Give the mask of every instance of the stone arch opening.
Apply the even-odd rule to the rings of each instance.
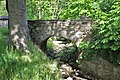
[[[93,22],[90,20],[81,21],[79,20],[29,20],[28,22],[28,26],[30,31],[30,35],[32,40],[42,51],[46,53],[47,49],[47,43],[52,36],[56,36],[60,38],[63,37],[69,41],[70,39],[71,43],[74,43],[74,45],[76,48],[76,53],[70,58],[77,59],[78,59],[78,57],[80,53],[79,51],[80,51],[78,47],[79,47],[80,42],[85,39],[89,39],[89,36],[91,32],[92,28],[91,26]],[[74,60],[73,62],[75,62]],[[69,48],[68,49],[69,51]]]
[[[47,41],[46,46],[47,50],[46,48],[47,52],[45,53],[50,57],[54,59],[57,59],[67,63],[71,64],[75,63],[77,58],[78,58],[78,48],[76,44],[72,41],[63,37],[51,36],[53,37],[50,37]]]

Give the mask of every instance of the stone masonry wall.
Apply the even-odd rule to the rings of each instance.
[[[41,48],[45,48],[46,46],[45,47],[46,43],[47,39],[48,39],[52,36],[54,36],[63,37],[72,41],[76,43],[76,44],[78,47],[80,43],[85,37],[86,39],[87,35],[91,33],[91,29],[92,21],[88,20],[84,21],[76,20],[49,20],[51,21],[47,20],[35,20],[33,21],[28,21],[30,32],[31,37],[33,41],[34,42]]]
[[[88,61],[89,60],[81,60],[81,62],[79,66],[79,68],[83,71],[88,72],[88,73],[93,75],[99,78],[99,80],[120,80],[120,66],[116,66],[104,59],[100,57],[95,58],[97,57],[95,57],[93,61],[92,59]]]

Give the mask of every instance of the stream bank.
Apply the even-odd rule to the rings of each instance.
[[[76,60],[74,55],[75,55],[77,49],[76,48],[74,44],[71,44],[71,42],[63,44],[63,41],[54,41],[52,40],[54,44],[54,46],[52,43],[52,48],[50,49],[48,49],[47,54],[50,58],[55,59],[59,62],[61,73],[62,71],[62,76],[63,80],[120,80],[120,66],[118,66],[114,65],[106,60],[99,56],[92,56],[90,60],[79,59],[80,63],[78,63],[74,60]]]

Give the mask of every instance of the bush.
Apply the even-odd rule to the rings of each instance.
[[[96,13],[96,23],[93,27],[93,39],[90,41],[88,41],[81,43],[80,47],[88,54],[84,55],[84,57],[86,56],[90,56],[92,54],[96,54],[96,53],[101,56],[107,59],[111,62],[116,64],[120,64],[120,2],[119,0],[115,0],[113,3],[113,4],[108,3],[106,4],[110,4],[111,7],[107,7],[111,9],[107,9],[110,11],[101,10],[104,8],[99,8],[99,11],[97,8],[95,15]],[[92,14],[91,15],[92,17]]]

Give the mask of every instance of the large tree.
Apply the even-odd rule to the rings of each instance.
[[[28,52],[28,48],[27,43],[29,38],[29,34],[28,29],[26,17],[26,0],[6,0],[8,1],[7,5],[8,3],[8,9],[9,15],[8,13],[9,17],[9,39],[10,45],[11,45],[15,48],[22,51]]]

